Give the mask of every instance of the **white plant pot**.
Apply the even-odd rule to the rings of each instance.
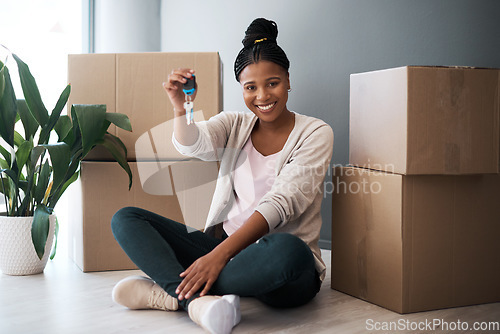
[[[32,241],[31,232],[33,217],[12,217],[0,216],[0,269],[4,274],[11,275],[31,275],[43,272],[50,254],[55,234],[55,226],[56,216],[52,214],[49,218],[50,225],[48,237],[43,258],[40,260],[37,255]]]

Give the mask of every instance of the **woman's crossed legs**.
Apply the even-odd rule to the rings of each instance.
[[[233,294],[245,297],[254,297],[269,305],[276,307],[291,307],[303,305],[312,299],[318,292],[321,284],[314,263],[314,258],[308,246],[298,237],[284,233],[270,233],[246,248],[229,261],[210,290],[210,294],[217,295]],[[177,298],[176,289],[183,279],[179,275],[197,259],[208,253],[223,241],[199,231],[190,231],[185,225],[140,208],[128,207],[117,211],[112,220],[112,228],[115,238],[133,262],[165,291],[171,296]],[[200,296],[195,293],[189,300],[182,300],[178,302],[185,310],[191,301]]]

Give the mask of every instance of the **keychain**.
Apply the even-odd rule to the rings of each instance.
[[[184,104],[184,108],[186,112],[186,120],[188,125],[192,123],[193,123],[193,108],[194,108],[191,96],[192,96],[196,89],[196,81],[194,73],[191,78],[186,78],[187,82],[183,85],[183,91],[185,95],[185,99],[186,101]]]

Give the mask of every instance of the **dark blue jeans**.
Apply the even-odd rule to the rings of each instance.
[[[282,233],[264,235],[258,242],[247,247],[228,262],[209,292],[214,295],[234,294],[244,297],[254,297],[271,306],[278,307],[293,307],[305,304],[317,294],[321,285],[310,248],[300,239],[294,235]],[[185,225],[140,208],[127,207],[118,211],[112,218],[112,231],[117,241],[134,263],[170,295],[177,297],[175,290],[182,280],[179,275],[197,259],[208,253],[224,240],[199,231],[189,232]],[[186,309],[190,301],[199,296],[198,292],[188,300],[180,300],[180,305]]]

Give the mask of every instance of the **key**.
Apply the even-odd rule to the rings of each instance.
[[[188,125],[192,123],[193,121],[193,107],[194,109],[193,103],[189,98],[184,104],[184,108],[186,112],[186,120]]]
[[[187,82],[183,85],[183,91],[185,95],[186,102],[184,104],[184,108],[186,112],[186,120],[188,125],[192,123],[193,123],[193,110],[194,106],[192,101],[191,99],[191,95],[193,95],[196,89],[196,81],[194,73],[190,78],[186,78]]]
[[[192,78],[186,78],[187,82],[184,84],[183,85],[183,91],[185,95],[191,95],[195,92],[196,88],[196,79],[194,74],[190,77]]]

